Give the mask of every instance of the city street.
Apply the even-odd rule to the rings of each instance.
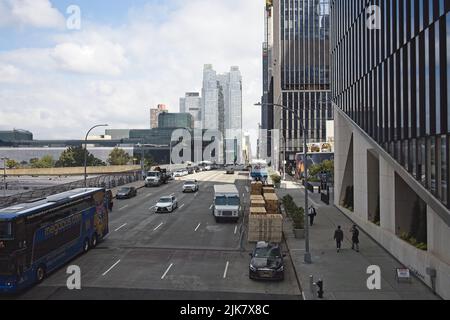
[[[286,273],[284,282],[263,282],[253,281],[248,278],[249,254],[254,246],[247,243],[241,218],[240,223],[216,223],[211,213],[214,184],[235,183],[242,197],[241,205],[248,205],[249,195],[247,173],[227,175],[222,171],[211,171],[198,173],[173,181],[158,188],[139,188],[137,197],[127,200],[116,200],[113,211],[110,215],[110,232],[106,239],[95,249],[77,258],[51,275],[40,284],[17,296],[18,299],[259,299],[301,299],[301,293],[290,261],[286,261]],[[172,194],[177,197],[179,208],[169,214],[154,214],[154,207],[159,197]],[[81,290],[68,290],[66,286],[67,277],[66,268],[70,265],[78,265],[81,269]],[[182,189],[183,180],[198,179],[200,188],[200,192],[183,194]],[[285,259],[290,259],[288,252]]]

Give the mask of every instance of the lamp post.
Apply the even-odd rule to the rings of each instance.
[[[305,247],[304,262],[308,264],[312,263],[311,256],[309,242],[309,234],[308,211],[308,191],[307,187],[308,177],[307,149],[307,144],[308,134],[306,128],[303,126],[302,119],[299,118],[293,110],[285,106],[280,104],[267,103],[263,104],[261,103],[256,103],[255,106],[272,106],[279,107],[291,113],[300,123],[300,129],[303,133],[304,141],[304,169],[305,185],[304,183],[305,191],[305,202],[304,217],[305,239]]]
[[[6,172],[6,161],[9,160],[8,158],[4,157],[0,159],[3,160],[3,172],[4,170],[3,179],[4,193],[4,197],[6,197],[6,175],[7,177]]]
[[[90,129],[88,131],[85,137],[84,163],[84,186],[86,189],[87,185],[87,139],[90,132],[94,129],[98,127],[105,127],[109,125],[107,124],[100,124],[94,126]]]

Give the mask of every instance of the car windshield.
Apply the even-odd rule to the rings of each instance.
[[[11,222],[0,222],[0,239],[11,239],[12,237],[12,226]]]
[[[196,183],[193,181],[187,181],[186,180],[185,185],[192,185]]]
[[[171,202],[171,198],[160,198],[159,202],[164,203],[166,203]]]
[[[118,191],[121,193],[125,193],[130,191],[130,188],[122,188]]]
[[[217,198],[216,196],[215,203],[217,205],[225,205],[238,206],[240,203],[239,198],[235,196],[230,197],[222,196],[218,196]]]
[[[157,177],[159,174],[159,172],[150,172],[146,175],[149,177]]]
[[[254,256],[256,258],[276,258],[281,257],[280,249],[277,247],[266,247],[262,248],[256,248]]]

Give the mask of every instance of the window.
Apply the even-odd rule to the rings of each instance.
[[[440,142],[441,148],[440,152],[441,164],[441,199],[444,204],[448,204],[448,198],[447,200],[448,194],[448,164],[449,158],[448,160],[447,143],[447,138],[445,135],[441,137],[441,144]]]
[[[0,239],[6,240],[7,239],[11,239],[12,237],[12,226],[11,222],[0,222]]]

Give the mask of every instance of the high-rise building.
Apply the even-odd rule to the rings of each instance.
[[[449,186],[450,138],[450,1],[406,1],[402,0],[376,1],[379,7],[374,10],[372,1],[331,1],[331,24],[332,98],[337,106],[335,117],[335,204],[362,228],[445,299],[450,299],[450,190]]]
[[[158,124],[158,128],[182,128],[193,129],[194,122],[193,119],[192,115],[189,113],[170,113],[164,112],[159,115]]]
[[[154,108],[150,109],[150,127],[151,129],[159,127],[158,126],[158,118],[161,113],[168,112],[166,105],[162,104],[160,104],[156,107],[158,108]]]
[[[276,104],[280,104],[295,111],[290,112],[277,107],[273,108],[273,114],[267,114],[271,108],[263,109],[263,126],[270,127],[269,118],[273,117],[273,127],[280,130],[280,143],[287,154],[286,159],[294,160],[295,153],[303,151],[304,134],[300,129],[302,124],[307,130],[307,142],[317,142],[326,140],[326,121],[333,117],[330,101],[330,88],[329,33],[330,25],[328,0],[274,0],[266,4],[266,18],[267,38],[263,48],[265,61],[264,84],[264,93],[263,100]],[[270,74],[273,81],[273,98],[271,94]],[[270,47],[273,36],[273,43]]]
[[[213,66],[209,64],[204,66],[203,75],[202,100],[202,121],[203,129],[210,129],[217,130],[219,127],[219,114],[218,110],[219,98],[219,94],[218,81],[216,71],[213,70]]]
[[[183,98],[180,98],[180,113],[189,113],[192,115],[194,123],[194,129],[202,129],[202,100],[198,92],[187,92]]]

